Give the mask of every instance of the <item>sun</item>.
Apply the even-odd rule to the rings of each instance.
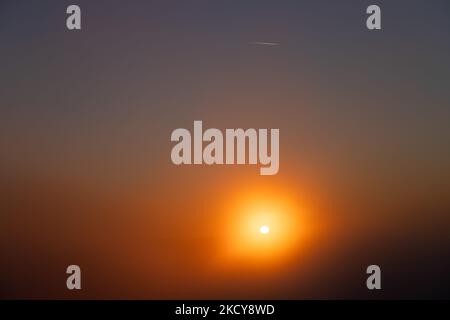
[[[262,225],[259,230],[261,234],[268,234],[270,232],[270,228],[266,225]]]
[[[295,254],[299,243],[299,239],[303,232],[305,225],[300,223],[301,217],[301,210],[295,201],[291,198],[283,194],[273,192],[268,194],[261,192],[256,192],[251,194],[242,194],[239,198],[229,210],[230,214],[227,214],[225,240],[227,256],[243,261],[247,264],[255,262],[257,264],[263,262],[266,264],[271,264],[280,261],[289,256]]]

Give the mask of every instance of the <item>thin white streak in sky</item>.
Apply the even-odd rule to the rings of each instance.
[[[270,42],[251,42],[248,44],[253,45],[269,46],[278,46],[279,44],[280,43]]]

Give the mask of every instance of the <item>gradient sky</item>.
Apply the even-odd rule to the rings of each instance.
[[[264,1],[75,1],[82,9],[82,31],[70,32],[65,29],[65,8],[74,1],[0,1],[0,193],[5,196],[0,208],[0,297],[67,298],[273,298],[450,297],[450,235],[450,3],[446,1]],[[220,252],[218,243],[231,236],[219,222],[228,216],[227,203],[268,188],[275,194],[289,194],[299,202],[315,229],[313,238],[281,266],[257,272],[243,263],[228,270],[209,265]],[[174,166],[170,160],[170,133],[177,128],[192,128],[193,120],[202,120],[205,128],[280,128],[280,173],[264,178],[254,166]],[[86,286],[80,294],[65,291],[65,266],[73,263],[81,265]],[[383,271],[383,292],[374,294],[365,289],[365,267],[371,264],[380,264]],[[365,9],[374,2],[382,8],[382,31],[368,31],[365,26]],[[276,42],[278,46],[259,46],[253,42]]]

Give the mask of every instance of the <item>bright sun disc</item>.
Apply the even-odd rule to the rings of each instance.
[[[227,234],[231,236],[228,239],[228,248],[231,256],[243,258],[248,262],[253,261],[269,260],[278,261],[294,252],[298,244],[299,235],[303,232],[299,225],[299,210],[295,203],[285,197],[274,194],[267,196],[259,194],[255,196],[251,195],[236,203],[236,207],[231,209],[235,214],[230,220],[229,227]]]
[[[266,225],[264,225],[260,227],[260,233],[264,234],[268,234],[270,232],[270,228]]]

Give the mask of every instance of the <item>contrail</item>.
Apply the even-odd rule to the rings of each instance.
[[[278,46],[279,44],[280,43],[272,42],[251,42],[248,44],[253,45],[271,46]]]

